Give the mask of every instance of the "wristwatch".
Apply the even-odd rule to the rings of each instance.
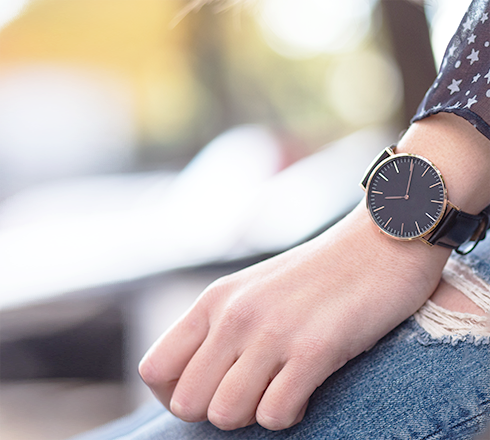
[[[446,188],[442,174],[433,163],[421,156],[407,153],[395,154],[396,145],[392,145],[381,152],[368,168],[360,185],[366,192],[366,205],[372,219],[381,232],[395,239],[406,241],[418,239],[431,246],[437,245],[456,250],[457,253],[465,254],[473,250],[477,243],[485,238],[486,232],[490,225],[490,205],[477,215],[470,214],[463,211],[449,201]]]

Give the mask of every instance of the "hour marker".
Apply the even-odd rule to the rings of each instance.
[[[402,223],[401,226],[401,235],[403,235],[404,225],[404,223]]]
[[[388,221],[385,223],[384,227],[387,227],[388,223],[389,224],[392,219],[392,217],[390,217]]]
[[[377,194],[383,194],[383,192],[379,191],[377,191],[373,190],[372,193]]]
[[[419,234],[421,234],[421,231],[417,222],[416,220],[415,223],[415,224],[417,228]]]
[[[426,212],[425,214],[433,221],[435,222],[436,221],[431,215]]]
[[[379,173],[380,177],[381,177],[386,181],[388,181],[388,177],[387,179],[383,174]]]
[[[444,204],[443,203],[442,201],[435,200],[431,200],[432,203]]]
[[[381,206],[381,207],[374,209],[373,212],[376,212],[384,208],[385,208],[385,206]]]
[[[426,174],[429,169],[429,167],[427,167],[424,172],[421,176],[422,177]]]
[[[396,162],[393,162],[396,172],[399,173],[399,170],[397,166]]]
[[[431,188],[432,188],[442,183],[440,181],[428,187]]]

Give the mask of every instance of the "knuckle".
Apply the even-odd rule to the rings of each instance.
[[[246,426],[246,422],[242,422],[229,414],[218,411],[210,408],[208,411],[208,420],[215,426],[224,431],[228,431],[240,428]]]
[[[214,302],[215,300],[227,295],[231,288],[232,283],[229,278],[231,277],[228,275],[217,279],[207,286],[202,293],[202,299],[207,300]]]
[[[151,353],[147,353],[144,358],[140,362],[138,368],[138,372],[141,378],[145,383],[145,384],[151,388],[158,388],[167,387],[173,384],[174,386],[178,379],[178,378],[170,376],[165,368],[158,366],[158,362],[155,361],[154,357]]]
[[[300,363],[298,364],[307,365],[313,363],[315,364],[324,357],[326,349],[327,344],[323,339],[319,338],[305,337],[300,343],[294,347],[294,353],[291,358]]]
[[[255,307],[247,303],[238,300],[232,302],[226,306],[220,320],[219,327],[224,334],[233,334],[240,333],[254,327],[256,320],[257,311]]]
[[[155,367],[149,355],[146,355],[140,362],[138,368],[138,372],[143,381],[149,386],[156,385],[159,381],[159,372]]]
[[[204,421],[206,418],[206,414],[180,400],[172,399],[170,403],[170,411],[177,417],[184,421],[189,422],[195,422]]]
[[[257,413],[256,417],[258,424],[267,429],[273,431],[277,431],[285,429],[290,427],[294,423],[294,419],[289,420],[284,414],[280,415],[280,416],[270,412],[260,411],[260,409]]]
[[[233,304],[227,307],[226,312],[226,316],[225,320],[228,325],[233,326],[237,326],[241,327],[248,326],[253,319],[254,310],[248,305],[244,305],[237,303],[239,304]]]

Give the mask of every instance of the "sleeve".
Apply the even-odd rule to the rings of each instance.
[[[447,49],[437,77],[425,96],[412,120],[414,122],[440,112],[446,112],[453,113],[467,120],[484,135],[490,140],[490,0],[473,0],[456,33],[451,40]]]

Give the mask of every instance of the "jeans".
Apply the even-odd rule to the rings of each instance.
[[[490,336],[471,333],[434,337],[419,324],[416,316],[412,316],[383,338],[372,348],[349,362],[325,381],[313,394],[303,421],[290,429],[274,432],[256,425],[228,432],[220,431],[208,422],[186,423],[177,419],[155,402],[126,418],[87,434],[80,436],[75,440],[163,440],[210,439],[214,440],[257,439],[316,439],[403,440],[440,440],[490,439],[490,435],[482,433],[490,417]],[[469,268],[480,284],[490,292],[490,239],[480,243],[474,252],[464,257],[455,256],[450,259],[452,265]],[[458,280],[469,285],[470,281]]]

